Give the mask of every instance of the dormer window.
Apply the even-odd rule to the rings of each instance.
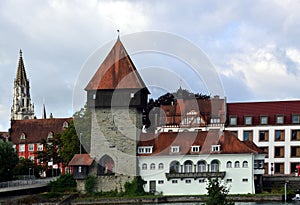
[[[260,119],[260,124],[264,125],[268,124],[268,116],[261,116]]]
[[[138,147],[138,154],[151,154],[153,151],[153,146],[142,146]]]
[[[53,132],[50,131],[48,134],[47,138],[49,139],[53,138],[54,135]]]
[[[245,115],[244,120],[245,125],[252,125],[252,116],[246,116]]]
[[[24,134],[23,132],[20,136],[20,140],[25,140],[26,138],[25,132]]]
[[[191,152],[200,152],[200,146],[191,146]]]
[[[63,124],[63,128],[68,128],[69,124],[66,120]]]
[[[211,148],[213,149],[211,149],[213,153],[214,152],[220,152],[220,145],[212,145],[212,147]]]
[[[174,153],[179,153],[180,151],[180,147],[178,146],[171,146],[171,152]]]

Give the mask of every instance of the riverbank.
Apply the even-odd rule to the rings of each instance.
[[[198,203],[206,201],[207,196],[203,195],[195,196],[156,196],[134,197],[88,197],[85,195],[70,194],[72,195],[67,195],[57,200],[53,200],[48,199],[48,200],[44,198],[39,195],[35,195],[25,196],[21,198],[23,199],[17,198],[15,200],[9,199],[0,201],[2,205],[9,204],[35,204],[52,205],[57,204],[61,205],[68,204],[78,205],[95,204],[103,205],[108,204],[148,204],[169,203],[192,202]],[[276,194],[267,194],[269,195],[262,194],[252,195],[229,195],[228,198],[230,201],[239,202],[278,202],[282,201],[282,195]]]

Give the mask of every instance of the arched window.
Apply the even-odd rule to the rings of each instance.
[[[164,169],[164,164],[163,163],[159,163],[159,167],[157,168],[161,169],[159,170]]]
[[[226,165],[227,168],[232,168],[232,162],[230,161],[228,161]]]
[[[47,138],[50,139],[52,139],[54,135],[55,134],[51,131],[49,131],[48,134]]]
[[[147,170],[147,165],[148,164],[144,163],[142,165],[142,170]]]
[[[20,140],[25,140],[26,138],[26,136],[24,132],[20,135]]]
[[[198,169],[198,172],[206,172],[206,162],[204,161],[198,161],[197,165]]]
[[[67,121],[64,121],[63,126],[63,128],[68,128],[69,124]]]
[[[172,173],[179,173],[179,167],[180,165],[178,161],[172,161],[170,164],[169,172]]]
[[[115,166],[113,159],[109,156],[107,155],[105,155],[99,160],[97,174],[100,175],[110,175],[114,174],[114,170]]]
[[[155,169],[155,165],[156,164],[152,163],[150,165],[150,170],[154,170]]]
[[[189,173],[192,172],[193,162],[189,160],[188,160],[184,162],[184,171],[185,173]]]
[[[247,161],[243,161],[243,166],[242,164],[243,168],[248,168],[248,162]]]
[[[239,168],[240,166],[240,162],[238,161],[236,161],[234,166],[236,167],[234,168]]]
[[[211,172],[219,172],[219,161],[217,160],[213,160],[211,163]]]

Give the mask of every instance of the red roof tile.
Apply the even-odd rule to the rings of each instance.
[[[65,121],[69,122],[73,119],[71,118],[51,118],[47,119],[35,119],[17,120],[13,120],[11,124],[10,134],[10,138],[13,144],[36,143],[40,143],[42,139],[47,139],[49,132],[53,132],[54,136],[56,134],[62,133],[65,129],[64,127],[63,129],[63,124]],[[21,141],[20,137],[24,132],[26,139]]]
[[[94,160],[95,159],[91,158],[89,154],[75,154],[71,161],[69,162],[69,166],[91,166]]]
[[[104,90],[125,89],[141,89],[146,87],[142,79],[136,69],[133,63],[123,45],[119,39],[118,39],[113,47],[99,68],[86,87],[85,90],[101,90],[106,89]]]
[[[172,155],[195,154],[218,154],[216,153],[225,154],[230,154],[253,153],[264,153],[253,144],[249,145],[241,141],[236,137],[229,131],[221,132],[217,130],[210,130],[212,131],[194,132],[177,132],[179,133],[171,132],[161,133],[156,136],[155,134],[151,133],[143,133],[137,146],[153,146],[153,151],[151,155]],[[200,153],[191,153],[191,146],[192,146],[199,145],[200,147]],[[170,153],[171,146],[180,146],[180,153]],[[220,145],[222,151],[218,152],[212,152],[211,145]],[[149,154],[139,154],[139,156],[149,156]]]
[[[260,124],[260,116],[268,116],[269,118],[268,124],[276,124],[276,115],[283,115],[285,116],[285,120],[284,124],[291,124],[292,122],[292,114],[300,114],[300,101],[294,100],[296,101],[280,101],[258,102],[251,102],[231,103],[227,103],[227,115],[230,116],[237,116],[238,120],[237,125],[244,125],[244,116],[252,116],[253,118],[253,125],[257,125]]]

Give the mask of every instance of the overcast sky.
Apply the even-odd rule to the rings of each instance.
[[[83,65],[91,54],[107,43],[115,40],[117,36],[116,30],[119,29],[121,37],[132,33],[152,30],[172,33],[188,40],[204,51],[214,65],[222,82],[227,102],[248,101],[262,101],[300,99],[300,1],[291,0],[223,1],[168,1],[164,0],[150,1],[98,1],[94,0],[80,1],[74,1],[50,0],[46,1],[32,0],[1,0],[0,5],[0,95],[0,131],[6,131],[10,125],[10,112],[13,96],[13,84],[16,74],[20,47],[23,51],[23,56],[26,70],[31,86],[31,95],[37,117],[41,118],[43,99],[45,99],[47,114],[53,113],[54,117],[70,117],[74,113],[73,106],[73,89]]]

